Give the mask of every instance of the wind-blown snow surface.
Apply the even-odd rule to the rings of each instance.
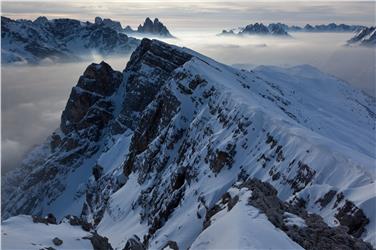
[[[244,189],[241,190],[240,199],[237,205],[227,212],[223,210],[213,217],[214,223],[200,234],[191,246],[192,249],[303,249],[298,244],[294,242],[278,229],[268,220],[264,214],[261,214],[259,210],[247,204],[247,199],[252,194]]]
[[[57,225],[38,223],[33,223],[31,216],[20,215],[9,219],[2,222],[2,227],[1,231],[2,235],[2,249],[16,250],[31,249],[44,249],[48,247],[52,247],[55,249],[77,250],[92,249],[92,245],[88,239],[83,239],[83,237],[87,237],[89,233],[84,231],[78,226],[72,226],[67,223],[62,223]],[[56,237],[63,241],[60,246],[55,246],[52,240]]]
[[[59,219],[69,213],[83,216],[96,225],[99,234],[108,237],[113,247],[122,249],[128,240],[135,234],[151,248],[162,248],[170,241],[176,242],[180,249],[199,247],[215,247],[221,240],[215,236],[226,229],[225,225],[240,231],[262,224],[260,231],[242,233],[235,239],[233,247],[257,247],[269,244],[272,249],[279,242],[284,248],[298,246],[241,198],[234,208],[225,215],[215,214],[216,221],[204,230],[203,223],[208,212],[242,175],[268,182],[277,188],[279,199],[304,206],[308,211],[319,214],[330,226],[347,225],[350,234],[375,244],[375,120],[375,100],[341,81],[307,65],[290,68],[259,67],[252,71],[239,70],[222,64],[188,49],[168,45],[158,41],[145,39],[134,53],[122,75],[122,82],[108,95],[99,95],[99,90],[89,91],[96,80],[90,79],[105,68],[106,75],[101,81],[107,81],[119,74],[110,70],[104,63],[90,66],[72,93],[65,112],[75,109],[69,103],[88,94],[96,101],[89,109],[83,105],[86,114],[72,112],[72,119],[65,115],[60,129],[25,160],[23,169],[11,173],[3,180],[3,218],[21,213],[38,214],[54,213]],[[264,231],[275,235],[278,242],[263,241]],[[89,122],[91,116],[107,122],[94,125]],[[244,219],[243,225],[227,224],[239,220]],[[96,169],[96,177],[91,175],[92,168]],[[84,117],[79,121],[74,121],[75,116]],[[40,176],[52,176],[41,180]]]

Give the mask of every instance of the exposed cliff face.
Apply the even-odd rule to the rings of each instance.
[[[125,101],[117,121],[121,127],[130,127],[134,129],[139,119],[140,114],[154,98],[174,70],[182,65],[192,57],[191,55],[171,46],[161,43],[154,43],[149,40],[143,39],[141,44],[131,57],[124,72],[127,78],[126,92]],[[120,130],[116,132],[122,132],[121,128]]]
[[[348,44],[355,44],[363,46],[373,47],[376,46],[376,27],[365,27],[361,29],[349,40],[348,39]]]
[[[121,92],[119,88],[122,81],[122,73],[113,70],[108,64],[103,62],[99,64],[90,64],[80,78],[77,84],[72,90],[65,109],[62,114],[60,129],[56,130],[47,140],[45,144],[38,147],[26,158],[21,169],[6,177],[3,187],[3,208],[3,216],[8,217],[14,214],[43,214],[47,212],[46,207],[50,206],[61,193],[68,188],[69,179],[79,167],[83,172],[81,178],[86,181],[91,173],[91,165],[82,170],[81,166],[92,157],[95,159],[99,156],[94,154],[103,149],[102,140],[106,133],[108,124],[114,117],[113,113],[117,105],[114,96],[115,92]],[[75,200],[82,196],[84,191],[75,185],[77,197],[71,197]],[[7,194],[7,189],[14,189],[11,193]],[[66,209],[61,207],[55,209]]]
[[[43,145],[31,153],[25,161],[23,168],[8,175],[3,182],[3,219],[19,213],[36,214],[54,213],[59,219],[67,214],[79,214],[96,228],[99,234],[108,237],[113,247],[162,248],[168,246],[181,249],[204,244],[206,239],[215,237],[225,227],[230,226],[241,232],[248,232],[254,226],[262,226],[261,234],[271,232],[275,225],[280,229],[272,233],[283,248],[334,245],[326,239],[333,233],[344,246],[360,249],[367,244],[350,236],[372,241],[374,234],[373,204],[376,195],[365,191],[374,188],[373,164],[374,160],[375,100],[332,77],[327,76],[308,65],[286,69],[271,67],[260,67],[252,71],[236,70],[188,49],[180,48],[155,40],[144,39],[132,55],[123,73],[114,71],[105,63],[90,65],[74,88],[62,116],[62,127]],[[243,239],[252,236],[240,234],[220,235],[224,242],[240,244],[227,247],[256,247]],[[291,229],[288,221],[297,216],[306,221],[307,229]],[[317,240],[307,236],[307,242],[303,239],[310,231],[317,231]],[[270,211],[270,204],[280,204],[279,209]],[[271,248],[276,242],[260,241]],[[268,183],[264,188],[255,178]],[[352,136],[354,129],[358,131],[357,136]],[[316,224],[314,215],[321,219]],[[265,203],[259,196],[267,197]],[[258,192],[255,186],[265,191]]]
[[[153,22],[149,17],[147,17],[144,22],[144,23],[139,25],[136,30],[133,30],[129,25],[124,28],[124,32],[130,35],[144,36],[149,37],[149,36],[153,37],[170,38],[174,38],[174,37],[169,31],[165,25],[156,18],[155,18]]]
[[[61,61],[69,61],[83,59],[90,57],[92,53],[98,53],[104,56],[111,54],[129,54],[135,49],[139,42],[139,40],[129,37],[122,32],[120,23],[107,19],[102,20],[97,18],[95,23],[85,22],[72,19],[55,19],[49,20],[45,17],[39,17],[35,21],[25,20],[13,20],[2,16],[1,24],[2,26],[2,63],[29,63],[34,64],[39,63],[44,60]]]
[[[77,132],[90,126],[96,125],[101,130],[112,117],[111,111],[114,108],[112,103],[108,99],[118,88],[122,80],[122,74],[119,72],[113,71],[111,67],[104,62],[97,64],[91,64],[85,71],[78,81],[77,86],[73,88],[65,109],[62,114],[61,125],[60,127],[62,132],[66,134],[73,131]]]
[[[153,22],[148,16],[145,20],[143,25],[140,24],[137,29],[137,32],[145,34],[154,35],[165,37],[173,37],[168,30],[167,27],[156,18],[155,18]]]

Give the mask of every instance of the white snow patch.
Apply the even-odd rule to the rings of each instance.
[[[259,210],[252,206],[247,205],[247,198],[251,192],[247,192],[248,195],[242,195],[238,203],[228,212],[223,212],[216,214],[214,220],[210,226],[199,235],[192,245],[190,249],[301,249],[303,248],[290,239],[285,233],[278,229],[268,220],[264,214],[261,214]]]
[[[23,250],[21,249],[38,250],[43,248],[52,247],[58,250],[62,250],[64,249],[69,250],[76,249],[74,250],[92,249],[92,245],[89,239],[81,239],[90,234],[82,230],[80,226],[72,226],[67,223],[63,223],[56,225],[40,223],[33,223],[31,216],[21,215],[20,216],[12,217],[2,222],[2,227],[1,231],[2,235],[2,249],[6,249]],[[52,241],[56,236],[64,242],[59,246],[54,245]]]
[[[304,219],[294,214],[287,212],[285,212],[284,215],[284,221],[286,224],[286,225],[290,226],[307,227],[307,226]]]

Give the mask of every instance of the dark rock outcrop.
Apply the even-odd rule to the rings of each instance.
[[[217,150],[214,156],[210,162],[210,169],[215,173],[219,173],[223,167],[227,166],[227,167],[231,168],[231,166],[233,163],[233,158],[236,152],[235,149],[235,145],[228,144],[226,148],[226,151]]]
[[[95,232],[88,236],[83,237],[83,239],[89,239],[93,247],[93,250],[114,250],[109,242],[107,237],[100,236],[98,233]]]
[[[161,249],[166,249],[166,248],[174,250],[179,250],[179,248],[176,242],[174,241],[168,241],[164,247]]]
[[[101,62],[100,64],[93,64],[89,65],[79,80],[76,87],[73,88],[65,108],[62,114],[60,129],[66,134],[73,131],[77,132],[88,127],[95,127],[95,130],[90,133],[96,136],[112,117],[110,112],[113,105],[110,101],[107,100],[107,97],[112,95],[118,88],[122,80],[122,73],[115,71],[105,62]]]
[[[76,87],[73,88],[66,106],[62,114],[61,123],[61,130],[54,133],[49,140],[48,146],[43,151],[52,153],[49,158],[45,158],[40,162],[31,162],[30,165],[23,166],[23,171],[24,177],[19,177],[24,180],[24,184],[19,186],[25,191],[32,189],[34,190],[25,204],[20,202],[14,203],[15,207],[8,210],[17,213],[27,213],[44,214],[38,207],[44,198],[47,204],[53,201],[61,191],[65,189],[64,178],[59,178],[55,179],[56,176],[66,176],[66,174],[78,167],[83,158],[91,156],[98,151],[98,145],[96,144],[105,133],[103,130],[113,118],[114,104],[111,97],[117,90],[122,81],[122,73],[113,70],[105,61],[98,64],[93,64],[89,65],[79,80]],[[17,200],[24,196],[18,192],[10,198]],[[33,164],[40,166],[36,169]]]
[[[349,40],[348,39],[348,44],[357,44],[363,46],[372,47],[376,46],[376,27],[365,27],[361,29]]]
[[[277,196],[278,192],[271,184],[255,179],[248,178],[243,175],[233,187],[240,189],[246,188],[252,191],[252,193],[248,200],[248,204],[257,208],[267,216],[268,220],[278,228],[286,233],[291,239],[299,244],[305,249],[369,249],[373,249],[371,245],[359,239],[352,237],[352,235],[347,233],[347,227],[342,225],[338,227],[329,227],[319,215],[313,213],[309,213],[302,207],[282,201]],[[229,212],[239,199],[238,195],[231,196],[229,193],[225,193],[220,200],[211,208],[207,210],[203,226],[204,230],[211,225],[211,218],[226,208]],[[287,215],[296,217],[304,221],[304,225],[290,224],[287,219]]]
[[[298,192],[303,189],[311,182],[314,177],[316,173],[316,171],[311,168],[306,164],[305,164],[300,161],[298,163],[298,169],[297,173],[293,179],[290,179],[286,181],[291,185],[291,187],[294,191],[294,193]]]
[[[47,216],[43,217],[38,216],[34,215],[32,217],[34,223],[43,223],[47,225],[50,224],[57,224],[56,218],[53,214],[49,213]]]
[[[73,215],[68,215],[63,218],[69,221],[68,222],[68,223],[73,226],[81,226],[81,228],[85,231],[90,232],[93,228],[92,224],[89,223],[83,219]]]
[[[250,24],[245,27],[239,34],[253,34],[264,35],[269,34],[270,31],[269,30],[264,24],[260,23],[256,23],[254,24]]]
[[[285,26],[286,25],[284,25],[280,23],[271,23],[273,24],[269,24],[268,27],[269,31],[272,35],[287,36],[289,35]]]
[[[155,18],[153,22],[149,17],[147,17],[144,22],[143,25],[140,24],[137,29],[137,32],[144,34],[155,35],[163,37],[168,37],[172,38],[173,37],[168,30],[167,27],[156,18]]]
[[[108,18],[103,19],[100,17],[96,17],[94,23],[98,25],[102,25],[106,27],[108,27],[115,30],[120,32],[124,30],[123,29],[120,22],[119,21],[115,21]]]
[[[191,59],[192,56],[162,42],[155,40],[143,39],[140,45],[132,55],[125,71],[128,77],[127,81],[126,90],[127,90],[125,98],[129,102],[124,107],[118,120],[119,124],[121,124],[125,127],[135,128],[136,124],[135,120],[135,116],[145,109],[145,108],[155,97],[158,92],[171,74],[173,70],[181,66],[186,62]],[[121,128],[117,128],[117,132],[121,132]]]
[[[229,35],[230,36],[235,35],[235,34],[234,30],[221,30],[223,31],[219,34],[221,35],[225,35],[223,36]]]
[[[252,191],[252,195],[249,199],[249,204],[261,210],[275,226],[282,230],[293,240],[306,249],[373,249],[370,244],[351,236],[351,231],[347,235],[347,228],[342,226],[332,228],[327,225],[320,216],[311,213],[307,213],[306,210],[300,207],[280,201],[277,195],[277,190],[269,184],[255,179],[249,179],[239,186],[239,188],[246,187]],[[284,220],[284,214],[287,212],[304,219],[307,227],[300,227],[287,225]]]
[[[338,193],[335,190],[331,190],[329,191],[322,197],[315,202],[315,203],[319,203],[322,209],[323,208],[325,207],[333,200],[334,196]]]
[[[141,241],[139,237],[136,235],[135,234],[132,238],[128,239],[123,249],[124,250],[145,250],[147,249]]]
[[[63,244],[63,240],[62,240],[57,237],[56,237],[51,241],[55,244],[53,245],[59,246]]]
[[[365,230],[365,226],[369,223],[369,220],[365,215],[362,210],[357,207],[350,201],[346,200],[344,205],[340,208],[335,216],[337,218],[341,225],[348,227],[348,233],[354,236],[355,237],[359,238]]]

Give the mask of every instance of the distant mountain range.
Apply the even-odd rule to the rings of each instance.
[[[365,27],[356,33],[354,37],[349,40],[348,43],[349,45],[353,44],[357,44],[363,46],[376,46],[376,27]]]
[[[134,50],[138,45],[140,41],[129,35],[169,37],[173,37],[168,30],[157,18],[153,22],[147,17],[144,24],[139,26],[136,31],[132,30],[129,26],[123,29],[120,22],[109,19],[104,19],[96,16],[94,24],[88,21],[84,22],[79,20],[63,18],[50,20],[45,17],[39,17],[34,21],[22,19],[18,20],[13,20],[6,17],[1,17],[2,53],[2,63],[22,63],[37,64],[44,61],[68,61],[81,60],[91,58],[93,54],[99,54],[103,56],[107,56],[113,54],[128,54]]]
[[[285,27],[287,27],[287,31],[292,32],[302,31],[307,32],[354,32],[361,29],[365,27],[366,26],[358,25],[352,25],[342,24],[328,23],[330,24],[313,25],[307,24],[303,27],[297,26],[290,26],[286,25]],[[283,25],[285,24],[280,24]]]
[[[282,25],[283,24],[270,24],[266,26],[262,23],[257,23],[253,24],[250,24],[243,28],[239,28],[237,32],[236,29],[232,29],[228,31],[224,29],[220,35],[268,35],[285,36],[289,36],[289,35],[285,29]]]
[[[289,36],[288,32],[354,32],[367,27],[359,25],[336,24],[334,23],[318,25],[314,25],[307,24],[303,27],[294,25],[290,26],[286,24],[280,23],[272,23],[266,26],[262,23],[257,23],[253,24],[250,24],[244,27],[236,28],[238,29],[223,30],[220,35],[266,35]]]

